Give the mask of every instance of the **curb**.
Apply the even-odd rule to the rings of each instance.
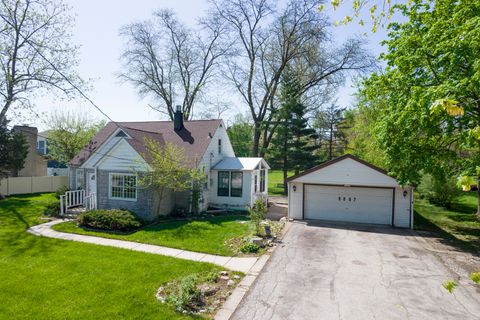
[[[242,280],[237,286],[232,293],[225,302],[219,311],[215,314],[214,320],[229,320],[242,301],[246,294],[248,292],[258,276],[278,246],[270,248],[266,253],[262,255],[247,273]],[[287,221],[282,231],[281,235],[278,239],[282,240],[289,229],[292,223]]]

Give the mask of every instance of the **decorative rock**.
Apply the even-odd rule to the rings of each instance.
[[[270,225],[265,225],[264,228],[266,237],[270,238],[272,234],[271,232],[271,228]]]
[[[202,309],[197,312],[201,313],[205,313],[206,311],[206,309]]]
[[[288,219],[287,217],[283,217],[282,218],[281,217],[279,221],[281,222],[285,222],[289,220]]]
[[[228,272],[226,271],[221,271],[220,274],[222,276],[228,276]]]
[[[228,280],[227,285],[228,286],[234,286],[235,285],[235,281],[231,280]]]
[[[252,243],[257,245],[262,248],[264,247],[263,239],[259,237],[254,237],[256,238],[252,238],[251,241]]]
[[[220,280],[227,281],[231,279],[227,276],[220,276]]]
[[[239,279],[242,278],[238,275],[234,275],[233,278],[235,279]]]
[[[207,284],[203,284],[198,287],[198,288],[202,295],[203,294],[205,296],[210,296],[215,294],[217,290],[215,287],[210,286]]]
[[[165,303],[165,298],[164,291],[164,287],[160,287],[157,291],[156,295],[157,301],[158,299],[161,303]]]

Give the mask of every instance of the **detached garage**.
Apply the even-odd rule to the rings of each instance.
[[[411,228],[413,224],[413,201],[412,188],[408,186],[403,187],[383,170],[351,155],[344,156],[331,160],[288,179],[288,185],[289,205],[288,214],[290,218],[306,220],[321,220],[388,225],[398,227]]]

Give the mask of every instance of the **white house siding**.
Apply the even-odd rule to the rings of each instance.
[[[243,171],[243,182],[242,197],[225,197],[217,195],[217,188],[218,178],[217,180],[218,171],[212,169],[212,175],[214,176],[213,183],[210,188],[209,201],[210,205],[215,207],[228,208],[246,209],[251,203],[252,186],[251,181],[252,178],[251,171]]]
[[[104,143],[83,163],[81,167],[94,167],[104,156],[106,154],[110,151],[113,146],[119,142],[122,138],[120,137],[111,137]]]
[[[288,216],[293,219],[299,219],[299,220],[303,219],[303,211],[302,213],[303,207],[303,183],[293,182],[288,184]],[[296,186],[296,191],[293,191],[293,186]]]
[[[117,142],[116,145],[112,146],[109,152],[99,161],[97,165],[98,169],[105,170],[117,170],[135,172],[144,171],[149,167],[142,158],[131,146],[128,142],[123,139]]]
[[[207,209],[209,202],[211,202],[211,194],[213,189],[213,183],[215,183],[215,195],[216,193],[216,177],[212,175],[214,174],[211,168],[225,157],[235,157],[234,151],[229,139],[227,131],[223,122],[221,127],[219,126],[211,139],[210,143],[206,150],[204,155],[199,163],[199,168],[205,168],[205,172],[207,175],[207,181],[208,187],[203,193],[203,201],[200,206],[200,210],[202,211]],[[220,138],[222,141],[222,152],[218,154],[218,141]]]
[[[395,226],[408,228],[411,227],[411,210],[413,207],[413,203],[411,203],[413,198],[411,197],[413,189],[410,187],[402,188],[398,186],[395,190],[395,209],[394,224]],[[407,193],[405,197],[402,195],[405,189]]]
[[[399,186],[395,179],[386,175],[350,158],[345,159],[328,166],[295,179],[295,182],[332,184],[349,185],[376,186],[393,187]]]

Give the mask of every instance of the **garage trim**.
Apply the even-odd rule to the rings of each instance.
[[[395,187],[370,186],[364,185],[348,185],[348,186],[340,184],[332,184],[312,183],[303,183],[302,190],[302,220],[306,219],[305,218],[305,185],[322,186],[344,187],[370,188],[379,189],[391,189],[392,191],[392,211],[391,226],[394,227],[395,215]]]

